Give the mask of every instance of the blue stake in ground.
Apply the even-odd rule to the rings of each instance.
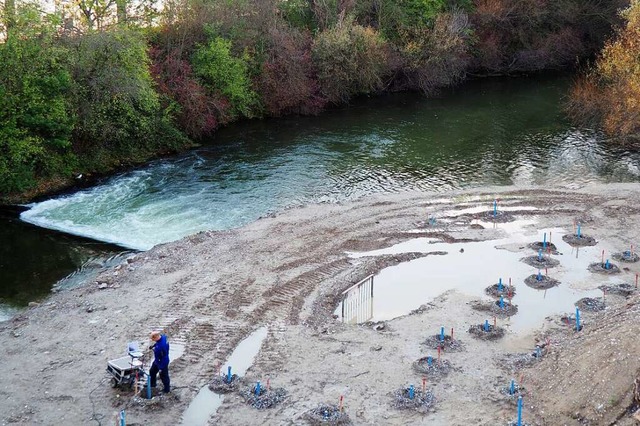
[[[260,381],[257,381],[257,383],[255,389],[255,395],[258,396],[260,395],[261,390],[261,386]]]
[[[543,249],[546,249],[546,239],[547,235],[545,231],[543,239]]]
[[[409,399],[413,400],[415,395],[414,385],[412,383],[409,388]]]
[[[576,331],[580,331],[581,330],[580,321],[580,313],[579,308],[576,308]]]
[[[433,362],[433,358],[430,356],[428,356],[427,359],[428,366],[431,367]]]
[[[501,294],[500,299],[500,307],[503,311],[505,309],[504,300],[503,296]]]
[[[494,200],[493,209],[493,216],[496,217],[497,215],[497,200]]]
[[[440,339],[443,343],[445,338],[444,326],[442,326],[441,329],[440,335]]]
[[[150,375],[147,374],[147,399],[151,399],[152,398],[151,393],[151,384]]]
[[[518,399],[518,407],[517,416],[518,414],[517,421],[517,426],[522,426],[522,409],[523,405],[522,396],[519,396]]]
[[[514,395],[515,393],[515,381],[516,380],[512,379],[510,384],[510,388],[509,391],[510,395]]]
[[[120,413],[119,418],[120,422],[120,426],[126,426],[126,417],[125,410],[121,410]]]
[[[230,384],[232,380],[232,375],[231,370],[232,372],[232,367],[230,366],[228,366],[227,380],[227,384],[228,383]]]
[[[499,278],[498,288],[499,292],[502,292],[503,290],[502,278]]]
[[[581,236],[581,226],[579,222],[577,225],[577,238],[580,238]]]
[[[489,323],[488,319],[486,319],[484,325],[484,330],[485,332],[489,332]]]

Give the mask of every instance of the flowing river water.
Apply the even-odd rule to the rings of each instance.
[[[269,213],[300,204],[342,201],[371,194],[415,190],[441,191],[487,185],[562,185],[572,187],[594,182],[640,182],[640,155],[609,145],[598,131],[572,127],[564,118],[560,107],[570,79],[556,76],[531,79],[488,79],[471,82],[429,100],[416,94],[397,94],[357,100],[350,107],[333,110],[316,117],[296,117],[240,123],[221,130],[209,144],[175,157],[159,160],[141,168],[106,179],[94,187],[34,204],[21,214],[22,221],[0,217],[0,235],[4,244],[0,251],[0,298],[7,305],[22,305],[47,293],[53,283],[78,269],[97,270],[120,257],[125,249],[142,250],[204,230],[219,230],[239,227]]]

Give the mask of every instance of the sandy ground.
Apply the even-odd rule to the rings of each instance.
[[[546,227],[571,228],[577,219],[599,243],[622,250],[640,240],[640,188],[636,185],[619,184],[568,190],[497,188],[442,194],[412,193],[381,196],[345,204],[306,206],[261,219],[240,229],[224,232],[205,232],[141,253],[80,288],[55,294],[0,326],[0,357],[4,371],[0,378],[0,419],[3,424],[114,425],[118,411],[126,408],[127,424],[175,425],[200,388],[208,384],[218,368],[243,338],[259,327],[266,326],[269,332],[246,378],[286,389],[289,397],[275,408],[259,410],[247,405],[239,395],[229,395],[209,424],[239,425],[258,424],[288,425],[307,424],[303,414],[320,403],[335,403],[344,395],[344,409],[354,424],[505,425],[516,418],[516,402],[498,392],[513,376],[525,387],[525,424],[550,425],[632,425],[634,381],[640,370],[637,339],[640,329],[638,297],[607,296],[607,308],[601,313],[583,313],[584,330],[577,334],[555,316],[542,321],[532,332],[512,333],[495,343],[473,339],[465,330],[483,321],[487,314],[471,308],[475,298],[453,290],[422,302],[421,309],[384,323],[384,327],[344,324],[332,316],[343,291],[361,279],[384,268],[428,255],[419,252],[353,258],[348,252],[380,249],[418,237],[433,237],[447,242],[503,239],[501,227],[480,229],[465,208],[490,205],[495,197],[518,218],[532,219],[531,233]],[[172,396],[151,404],[140,404],[129,389],[111,389],[105,369],[108,360],[124,356],[127,342],[138,339],[148,345],[148,331],[158,328],[164,329],[174,347],[184,346],[184,351],[171,363]],[[393,408],[391,392],[414,383],[420,389],[423,377],[412,369],[413,362],[431,352],[421,343],[443,324],[454,328],[465,350],[442,354],[455,368],[446,378],[426,380],[437,401],[427,414]],[[517,371],[500,361],[507,354],[531,353],[537,342],[545,342],[544,357]],[[632,284],[640,262],[625,264],[621,276]],[[483,286],[495,283],[494,276],[478,277]],[[600,283],[596,278],[579,286],[593,289]],[[427,224],[431,215],[438,217],[437,226]]]

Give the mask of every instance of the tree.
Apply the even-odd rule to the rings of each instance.
[[[34,187],[40,178],[69,175],[76,162],[71,147],[71,136],[75,121],[69,99],[72,82],[68,67],[69,52],[51,37],[55,27],[41,19],[40,15],[27,8],[18,11],[12,33],[20,35],[10,37],[5,44],[0,44],[0,138],[0,194],[22,191]]]

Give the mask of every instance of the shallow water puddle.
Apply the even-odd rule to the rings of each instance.
[[[470,207],[461,209],[452,209],[443,212],[437,215],[440,216],[447,217],[452,216],[459,216],[469,214],[476,214],[485,212],[489,212],[493,211],[493,204],[489,204],[491,205]],[[498,203],[497,213],[499,214],[502,212],[525,211],[538,211],[539,208],[532,206],[501,206]]]
[[[170,343],[170,363],[171,363],[175,361],[179,358],[183,356],[185,352],[185,345],[182,343]]]
[[[205,384],[200,390],[183,414],[181,424],[184,426],[193,426],[206,425],[211,417],[214,416],[218,409],[224,401],[224,395],[217,394],[213,392]],[[232,367],[232,373],[240,376],[244,376],[256,357],[268,332],[267,327],[263,327],[256,330],[239,343],[224,365]]]
[[[346,303],[339,305],[335,312],[343,321],[351,323],[389,320],[406,314],[451,289],[490,301],[484,292],[485,288],[498,282],[500,276],[506,286],[510,277],[517,289],[512,302],[518,306],[519,312],[505,322],[515,332],[536,328],[549,315],[575,311],[574,302],[583,297],[601,297],[601,290],[591,290],[604,283],[612,284],[624,281],[624,273],[617,277],[602,276],[587,271],[588,264],[601,260],[601,253],[605,248],[605,258],[610,251],[601,243],[592,247],[573,248],[560,239],[567,232],[559,228],[531,231],[532,219],[501,224],[478,222],[487,228],[494,227],[508,236],[496,240],[462,243],[446,243],[428,238],[417,238],[385,249],[362,253],[350,253],[351,257],[372,256],[410,252],[447,252],[447,255],[432,255],[381,270],[374,278],[373,288],[353,289],[345,299]],[[530,243],[543,240],[544,231],[550,239],[550,232],[559,254],[551,256],[561,262],[559,266],[548,270],[548,274],[561,282],[559,286],[545,291],[533,289],[524,284],[524,279],[539,271],[519,260],[524,257],[535,255],[535,251],[526,246]]]

